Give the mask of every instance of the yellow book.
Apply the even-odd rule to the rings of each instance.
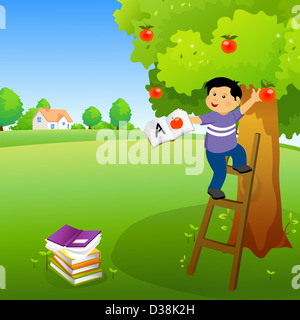
[[[51,250],[53,254],[57,256],[61,259],[67,264],[71,267],[76,267],[76,265],[80,265],[79,266],[84,263],[89,262],[92,260],[99,259],[97,260],[101,259],[101,252],[97,249],[95,248],[88,256],[83,259],[77,260],[72,258],[68,255],[64,249],[62,250]]]

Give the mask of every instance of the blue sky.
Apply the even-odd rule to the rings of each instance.
[[[105,121],[109,121],[109,111],[113,102],[120,98],[125,99],[131,107],[133,115],[131,122],[143,129],[146,122],[155,118],[145,86],[148,82],[148,73],[141,64],[132,63],[130,59],[133,48],[132,42],[124,31],[120,32],[113,16],[114,11],[121,8],[121,4],[116,0],[87,0],[83,1],[75,0],[42,0],[0,0],[0,5],[4,6],[6,13],[6,30],[0,30],[0,41],[1,45],[0,58],[0,88],[7,87],[15,91],[20,97],[24,105],[25,110],[35,106],[41,98],[46,98],[54,109],[67,109],[75,122],[82,122],[81,116],[85,109],[91,106],[99,108]]]

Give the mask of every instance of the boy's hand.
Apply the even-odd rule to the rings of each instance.
[[[261,100],[259,95],[261,90],[262,89],[258,89],[257,91],[254,89],[253,89],[251,97],[252,102],[254,103],[258,102],[262,102],[262,100]]]
[[[249,110],[251,109],[254,104],[258,102],[262,102],[262,101],[259,96],[261,89],[257,90],[253,89],[252,94],[250,99],[240,107],[241,113],[244,114]]]

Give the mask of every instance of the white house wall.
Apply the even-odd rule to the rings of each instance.
[[[64,116],[58,123],[58,129],[62,130],[66,130],[71,129],[72,123],[68,122],[66,118]],[[69,124],[69,129],[68,127]],[[63,125],[64,124],[66,125]]]
[[[46,119],[44,117],[40,111],[39,110],[33,120],[33,130],[47,130],[48,128],[48,123]],[[41,122],[38,122],[38,118],[41,118]]]

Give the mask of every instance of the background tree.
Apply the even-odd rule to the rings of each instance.
[[[21,101],[19,97],[14,91],[7,88],[3,88],[0,92],[0,131],[3,131],[3,127],[6,126],[10,125],[16,122],[22,114],[23,110],[24,112],[23,106],[22,108],[23,104]]]
[[[51,110],[51,107],[49,103],[46,99],[42,98],[38,103],[36,107],[38,109],[43,108],[41,109],[45,109],[45,107],[49,107]]]
[[[114,102],[111,109],[110,110],[110,114],[111,124],[113,124],[119,131],[120,123],[121,122],[129,122],[132,116],[131,110],[127,102],[121,98]]]
[[[9,128],[12,130],[32,130],[33,128],[32,121],[34,117],[40,108],[43,109],[47,106],[51,107],[49,103],[46,99],[45,100],[44,98],[40,100],[35,108],[32,108],[28,109],[28,111],[20,117],[16,125],[12,127]]]
[[[159,84],[163,89],[163,96],[160,100],[149,99],[157,117],[165,116],[179,107],[191,114],[200,115],[210,111],[205,105],[204,98],[206,94],[203,88],[207,80],[220,76],[240,81],[243,91],[243,102],[248,98],[253,87],[260,88],[262,81],[276,84],[277,98],[290,105],[285,105],[278,115],[277,100],[272,103],[257,103],[239,123],[239,141],[245,148],[249,159],[255,132],[259,132],[262,136],[253,196],[250,208],[249,221],[246,232],[245,246],[249,248],[259,257],[263,257],[274,247],[291,247],[282,228],[282,212],[279,181],[279,121],[287,124],[281,127],[282,133],[289,126],[288,132],[299,130],[299,125],[287,115],[299,116],[300,108],[296,108],[297,101],[291,96],[298,96],[300,88],[300,42],[299,38],[300,30],[291,29],[291,14],[295,1],[291,0],[259,1],[234,0],[220,1],[205,0],[201,1],[192,0],[185,2],[181,0],[167,1],[155,0],[151,1],[119,1],[124,4],[121,10],[117,10],[114,15],[121,30],[126,30],[128,35],[135,34],[134,49],[131,59],[134,62],[141,62],[147,70],[154,63],[154,68],[149,71],[150,85],[146,86],[148,92],[154,84]],[[237,35],[238,50],[231,54],[226,54],[220,49],[224,35]],[[142,41],[139,37],[141,25],[153,25],[154,38],[150,43]],[[239,215],[237,211],[234,221],[229,243],[235,244]],[[239,179],[238,192],[238,200],[242,200],[244,187],[243,179]],[[131,13],[125,10],[131,4]]]
[[[83,123],[91,129],[91,127],[96,125],[102,120],[102,116],[99,110],[96,108],[92,106],[90,108],[86,109],[82,117],[83,121]]]

